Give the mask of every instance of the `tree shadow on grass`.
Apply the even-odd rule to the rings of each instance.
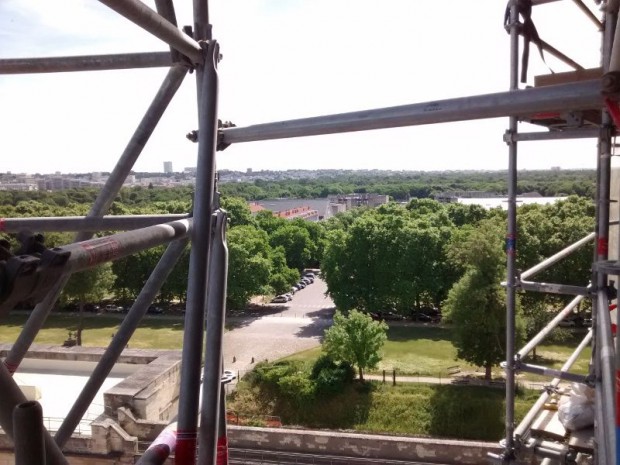
[[[289,308],[289,305],[258,305],[250,304],[246,309],[239,311],[228,311],[226,317],[226,327],[229,329],[239,328],[248,326],[253,322],[265,316],[274,316]]]
[[[293,424],[311,428],[346,429],[352,429],[357,425],[367,423],[373,400],[373,383],[355,381],[354,383],[346,387],[345,391],[336,395],[326,395],[320,396],[306,405],[300,406],[295,406],[288,404],[276,404],[275,415],[280,416],[285,424]]]
[[[499,440],[504,434],[504,391],[487,387],[467,386],[435,386],[430,401],[431,414],[428,434],[439,437],[491,441]]]
[[[408,341],[414,339],[426,339],[436,341],[451,341],[451,330],[452,329],[440,326],[412,326],[399,325],[395,326],[390,326],[388,332],[388,339],[391,341]]]

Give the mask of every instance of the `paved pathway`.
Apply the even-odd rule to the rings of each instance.
[[[224,334],[224,368],[240,372],[241,375],[252,368],[255,363],[266,359],[273,360],[319,346],[324,330],[331,325],[334,306],[332,300],[325,296],[326,284],[317,278],[314,283],[299,291],[294,295],[293,300],[285,304],[273,304],[256,311],[251,316],[227,318],[227,323],[237,326]]]

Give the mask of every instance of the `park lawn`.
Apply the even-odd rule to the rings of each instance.
[[[306,401],[280,399],[271,397],[245,382],[241,383],[228,402],[228,408],[236,413],[259,419],[267,415],[280,417],[284,425],[308,428],[350,430],[367,433],[376,433],[476,440],[496,441],[503,437],[505,424],[505,390],[476,386],[432,385],[415,383],[383,384],[376,380],[364,383],[355,382],[342,393],[330,396],[325,395]],[[515,417],[517,422],[522,419],[538,397],[538,392],[520,389],[515,400]]]
[[[135,332],[128,345],[132,348],[178,349],[182,348],[183,328],[183,318],[173,319],[165,318],[145,318]],[[106,315],[86,314],[84,320],[84,329],[82,334],[83,346],[90,347],[107,347],[113,334],[117,331],[122,319],[122,315]],[[69,331],[73,332],[77,329],[78,315],[74,313],[52,313],[47,319],[45,325],[39,332],[34,342],[40,344],[61,345],[67,339]],[[13,343],[17,338],[27,318],[25,313],[16,313],[4,318],[0,326],[0,342]]]
[[[451,343],[451,329],[447,327],[435,326],[393,325],[388,332],[388,339],[382,350],[383,358],[376,370],[370,372],[380,374],[384,370],[390,372],[395,369],[397,374],[439,377],[447,376],[449,367],[459,366],[462,371],[476,371],[483,372],[483,370],[457,358],[455,349]],[[529,362],[559,369],[576,347],[577,342],[572,341],[564,345],[555,344],[539,346],[537,353],[538,357],[536,361],[525,360]],[[579,358],[571,371],[586,373],[592,350],[588,347]],[[295,354],[286,358],[307,361],[314,361],[322,351],[319,347]],[[523,374],[519,379],[538,380],[542,378],[529,374]],[[494,373],[500,374],[504,372],[498,366]]]

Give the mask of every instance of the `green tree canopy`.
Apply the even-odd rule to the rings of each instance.
[[[373,321],[371,317],[359,311],[353,310],[346,316],[337,310],[334,319],[334,324],[325,333],[325,337],[322,345],[323,349],[333,360],[347,362],[358,368],[359,377],[362,381],[364,370],[375,368],[381,359],[380,351],[387,338],[387,331],[388,327],[386,323]]]
[[[458,357],[478,366],[485,366],[486,378],[490,380],[492,367],[505,359],[506,327],[506,292],[500,285],[505,272],[505,261],[503,251],[503,227],[496,222],[487,220],[480,223],[478,228],[470,230],[468,234],[451,244],[449,255],[453,263],[466,266],[466,272],[450,291],[444,306],[444,318],[453,323],[453,344],[457,350]],[[519,315],[520,311],[517,304],[517,341],[523,341],[524,326]]]

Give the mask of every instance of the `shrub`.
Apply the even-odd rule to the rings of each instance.
[[[310,377],[315,383],[315,389],[317,394],[333,394],[343,392],[346,385],[352,383],[355,376],[355,371],[353,367],[350,363],[342,361],[337,363],[328,355],[322,354],[313,365]]]

